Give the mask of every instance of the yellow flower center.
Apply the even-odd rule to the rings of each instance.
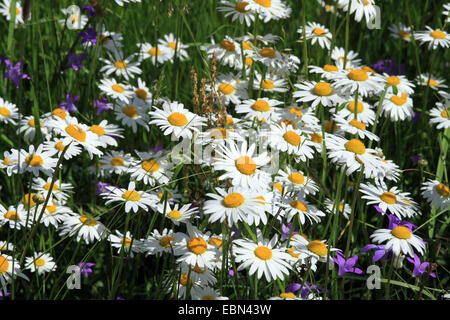
[[[207,250],[207,244],[205,240],[201,238],[197,237],[196,237],[189,239],[187,246],[189,250],[193,253],[197,255],[200,255],[206,252]]]
[[[297,172],[292,172],[288,177],[288,179],[292,182],[296,184],[303,184],[305,179],[304,175],[301,174]]]
[[[213,128],[210,133],[212,138],[217,139],[224,139],[228,138],[228,133],[227,129],[223,128]]]
[[[280,297],[284,299],[290,298],[288,299],[293,299],[295,298],[295,294],[291,292],[284,292],[280,294]]]
[[[245,63],[247,66],[251,66],[253,63],[253,59],[251,57],[247,56],[245,58]]]
[[[35,264],[37,267],[41,267],[45,265],[45,260],[41,258],[40,258],[36,260],[35,259]]]
[[[435,187],[437,192],[443,197],[448,197],[450,195],[450,191],[449,187],[442,183],[440,183]]]
[[[122,198],[128,201],[134,201],[132,202],[138,201],[142,198],[141,197],[139,193],[137,191],[133,190],[127,190],[123,193]]]
[[[181,218],[181,213],[177,210],[173,210],[168,213],[167,214],[168,217],[173,219],[178,220]]]
[[[289,110],[290,114],[294,114],[295,112],[295,116],[298,117],[302,116],[303,114],[301,110],[297,108],[293,107],[292,106]]]
[[[339,71],[338,67],[337,67],[333,65],[326,64],[325,66],[324,64],[323,70],[327,72],[335,72]]]
[[[188,122],[188,120],[186,116],[182,113],[178,112],[173,112],[168,118],[169,123],[174,126],[179,126],[177,127],[185,126]]]
[[[240,206],[245,202],[245,198],[239,193],[231,193],[225,197],[223,201],[226,208],[235,208]]]
[[[269,90],[274,88],[275,87],[274,82],[269,79],[265,79],[263,80],[261,85],[263,89]]]
[[[36,167],[34,166],[39,166],[43,165],[44,161],[43,160],[39,155],[34,154],[32,155],[28,155],[25,159],[25,163],[26,163],[31,166]]]
[[[255,256],[262,260],[268,260],[272,258],[272,250],[265,246],[258,246],[254,251]]]
[[[243,50],[253,50],[253,48],[251,44],[252,43],[246,42],[242,42],[242,46]]]
[[[11,113],[11,112],[8,108],[4,107],[0,107],[0,115],[4,117],[9,117]]]
[[[48,182],[42,187],[46,190],[49,191],[50,189],[51,184],[52,183]],[[58,190],[59,188],[57,184],[55,182],[52,188],[52,191]]]
[[[345,146],[346,150],[352,152],[356,154],[360,154],[361,155],[365,153],[365,147],[363,142],[358,139],[351,139],[351,140],[345,143]]]
[[[168,248],[172,246],[172,245],[171,241],[175,241],[177,240],[173,237],[169,236],[165,236],[161,238],[159,242],[160,246],[165,247],[163,248]]]
[[[293,248],[289,248],[287,251],[288,254],[295,258],[298,258],[300,254],[299,253],[295,253],[295,249]]]
[[[63,141],[60,141],[55,144],[55,148],[60,151],[63,151],[65,147],[62,142]]]
[[[15,162],[18,162],[14,160],[9,160],[7,159],[9,158],[5,157],[2,162],[3,162],[4,165],[9,165]]]
[[[391,232],[391,234],[400,239],[409,239],[411,236],[412,235],[410,231],[407,227],[403,226],[396,226]]]
[[[314,28],[313,31],[314,34],[318,36],[325,36],[326,32],[326,31],[320,28]]]
[[[82,215],[79,219],[82,223],[88,226],[92,227],[97,225],[98,223],[95,219],[91,219],[84,215]]]
[[[119,93],[123,93],[125,91],[124,87],[118,84],[113,84],[111,88],[112,88],[112,90]]]
[[[62,119],[65,119],[67,115],[67,112],[64,110],[60,108],[56,108],[52,111],[52,115],[53,115]]]
[[[235,92],[234,86],[228,83],[221,83],[219,86],[219,91],[224,94],[227,95],[233,94],[234,90]]]
[[[6,219],[13,220],[15,221],[20,219],[20,217],[17,212],[13,211],[8,211],[4,214],[4,218]]]
[[[325,131],[325,132],[330,133],[332,133],[336,131],[339,127],[334,121],[330,121],[326,122],[324,127]]]
[[[246,9],[245,9],[248,4],[248,2],[243,1],[236,4],[236,10],[238,10],[240,12],[244,13],[250,11]]]
[[[384,192],[380,197],[381,200],[386,203],[391,204],[395,204],[397,202],[396,195],[390,192]]]
[[[403,92],[401,96],[392,96],[389,100],[398,106],[401,106],[405,104],[407,101],[407,95],[404,93]]]
[[[398,33],[399,36],[405,39],[409,39],[410,37],[410,33],[406,31],[402,30],[401,29]]]
[[[138,115],[138,110],[134,107],[130,105],[126,106],[122,109],[122,112],[126,115],[131,118],[136,118]]]
[[[348,123],[352,126],[362,130],[366,130],[366,125],[363,123],[354,119],[352,120]]]
[[[220,42],[220,46],[224,49],[230,52],[234,52],[235,50],[235,46],[233,42],[227,40],[223,40]]]
[[[51,214],[55,213],[55,212],[57,208],[57,207],[54,203],[50,204],[52,205],[46,206],[47,211]]]
[[[148,52],[151,56],[155,56],[159,55],[158,56],[162,53],[160,49],[158,48],[157,50],[156,47],[152,47]]]
[[[275,183],[274,183],[273,187],[279,191],[281,193],[283,193],[283,187],[281,183],[277,182]]]
[[[368,75],[367,72],[359,69],[354,69],[350,71],[348,75],[348,78],[355,81],[365,81],[368,79]]]
[[[256,100],[252,107],[253,110],[261,112],[266,112],[270,110],[270,106],[268,102],[264,100]]]
[[[436,39],[442,39],[446,38],[446,36],[445,32],[439,31],[440,30],[436,30],[432,32],[431,31],[430,36]]]
[[[355,111],[355,101],[351,101],[347,106],[347,108],[350,112],[354,113]],[[359,113],[363,112],[364,108],[363,104],[359,101],[357,103],[356,112]]]
[[[329,83],[325,82],[319,82],[314,86],[313,93],[320,96],[327,96],[331,95],[333,91],[331,86]]]
[[[0,256],[0,274],[2,274],[6,272],[8,270],[9,266],[9,262],[6,258],[1,255]]]
[[[128,238],[123,239],[121,240],[121,244],[123,244],[125,241],[125,246],[129,248],[131,246],[132,240]]]
[[[272,59],[276,57],[276,51],[274,49],[270,48],[262,48],[260,51],[260,55],[264,57],[270,58]]]
[[[447,110],[444,109],[441,113],[441,116],[444,118],[450,119],[449,115]]]
[[[204,269],[202,269],[200,268],[197,263],[196,263],[193,269],[191,270],[194,272],[201,274],[205,273],[207,270],[207,269],[206,265]]]
[[[318,133],[312,133],[314,134],[310,134],[311,138],[311,141],[315,143],[322,143],[322,135]]]
[[[188,274],[186,273],[185,273],[180,276],[180,284],[186,287],[187,285],[188,278]],[[192,282],[192,277],[190,277],[189,279],[189,283],[191,286]]]
[[[239,172],[246,175],[250,175],[254,173],[256,170],[256,164],[253,159],[247,156],[242,156],[235,160],[235,165]]]
[[[101,34],[100,39],[100,43],[101,45],[105,45],[109,43],[109,37],[104,34]]]
[[[388,84],[396,86],[397,85],[401,82],[400,81],[399,77],[395,76],[388,76],[390,77],[386,78],[386,81]]]
[[[23,204],[28,207],[29,206],[34,206],[36,204],[33,199],[35,193],[28,193],[26,194],[25,194],[21,201],[22,201]]]
[[[264,7],[270,8],[271,6],[271,0],[254,0],[254,2]]]
[[[36,119],[32,118],[28,121],[28,125],[33,128],[35,128],[35,120]],[[42,123],[41,121],[39,122],[41,127],[42,127]]]
[[[294,208],[303,212],[305,212],[309,209],[308,208],[303,202],[296,200],[293,201],[289,204]]]
[[[439,82],[433,79],[430,79],[428,82],[429,85],[433,87],[436,86],[438,86],[439,83],[437,83]]]
[[[81,142],[85,142],[86,140],[86,132],[80,127],[77,125],[73,124],[68,126],[65,128],[66,133],[70,135],[73,138]]]
[[[117,166],[122,166],[124,163],[124,159],[120,157],[116,157],[112,158],[110,162],[112,164],[110,165]]]
[[[321,241],[317,240],[312,240],[307,246],[308,250],[314,253],[319,256],[326,256],[327,254],[327,249],[325,244]]]
[[[116,61],[114,64],[114,66],[118,69],[125,69],[127,68],[127,64],[126,61]]]
[[[364,66],[361,68],[364,72],[365,71],[369,73],[371,73],[371,75],[375,75],[376,73],[373,69],[368,66]]]
[[[90,127],[89,131],[93,132],[99,136],[103,136],[105,133],[105,131],[103,127],[96,125],[94,125]]]
[[[201,300],[216,300],[214,296],[208,295],[206,295],[202,297]]]
[[[283,134],[283,138],[290,144],[295,146],[299,146],[301,142],[301,137],[296,132],[292,131],[288,131]]]
[[[135,93],[138,98],[143,100],[147,99],[148,95],[147,91],[143,89],[138,88],[138,89],[135,90]]]
[[[169,47],[174,50],[176,49],[176,42],[168,42],[168,47]]]
[[[212,237],[208,242],[209,244],[217,246],[219,248],[221,248],[222,244],[222,239],[214,237]]]

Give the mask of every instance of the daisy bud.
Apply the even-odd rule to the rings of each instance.
[[[37,204],[41,204],[45,202],[45,198],[43,194],[39,192],[40,193],[37,193],[32,197],[33,201]]]
[[[420,159],[418,162],[419,165],[424,167],[428,165],[428,161],[425,159]]]

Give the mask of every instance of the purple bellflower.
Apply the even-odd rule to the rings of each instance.
[[[414,259],[412,259],[409,257],[406,258],[408,261],[414,264],[413,275],[414,276],[416,277],[421,275],[427,272],[427,270],[430,266],[430,263],[428,262],[421,262],[419,256],[418,258],[417,254],[414,254]],[[430,273],[430,276],[434,278],[436,278],[436,276],[434,273]]]
[[[337,251],[337,258],[332,258],[333,261],[337,264],[338,264],[339,270],[337,274],[342,275],[346,273],[353,273],[360,274],[364,273],[361,269],[354,267],[354,266],[358,260],[358,256],[354,256],[346,260],[341,252]]]
[[[29,76],[22,72],[22,69],[23,61],[19,61],[14,67],[8,59],[4,59],[4,61],[6,65],[8,70],[4,75],[4,77],[14,81],[15,84],[17,89],[19,88],[19,84],[21,79],[26,79],[30,80],[31,79]]]
[[[81,97],[79,96],[72,96],[69,92],[66,96],[66,101],[59,104],[59,107],[69,112],[76,112],[77,110],[77,108],[74,103],[76,101]]]

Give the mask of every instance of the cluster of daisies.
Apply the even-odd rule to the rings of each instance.
[[[270,281],[287,280],[306,271],[318,272],[320,263],[339,264],[339,272],[363,272],[354,266],[357,259],[345,260],[341,249],[331,247],[326,239],[311,238],[315,227],[337,214],[348,221],[353,213],[349,204],[328,194],[323,200],[318,194],[325,187],[309,168],[315,162],[335,167],[342,176],[359,175],[364,179],[356,190],[367,205],[375,205],[381,214],[389,217],[389,228],[376,230],[370,237],[376,244],[364,251],[374,248],[397,259],[407,256],[415,259],[426,254],[426,243],[414,232],[417,227],[406,220],[423,214],[411,195],[398,187],[401,171],[398,165],[386,158],[380,146],[371,147],[381,141],[373,130],[379,116],[398,122],[413,119],[413,96],[418,85],[427,85],[436,91],[439,100],[429,114],[429,122],[439,130],[450,129],[449,98],[444,81],[425,73],[413,81],[404,76],[377,72],[357,58],[359,53],[330,45],[334,36],[325,26],[313,21],[297,30],[298,38],[320,47],[331,59],[332,63],[321,66],[309,65],[310,80],[290,80],[301,66],[300,58],[277,50],[278,36],[246,34],[240,37],[225,36],[200,47],[205,56],[216,61],[219,71],[216,78],[204,88],[217,105],[224,107],[226,114],[194,113],[182,102],[155,96],[147,86],[142,69],[143,64],[162,64],[189,59],[188,46],[170,34],[154,43],[137,43],[135,54],[125,55],[122,34],[102,30],[89,40],[89,30],[83,36],[83,47],[101,46],[99,91],[111,107],[92,123],[83,123],[66,105],[39,116],[21,114],[15,104],[0,97],[0,122],[21,134],[27,146],[4,150],[0,168],[12,179],[18,176],[30,177],[31,183],[19,203],[0,204],[0,227],[20,232],[42,225],[57,232],[60,238],[72,238],[89,246],[99,241],[108,241],[120,257],[172,255],[175,259],[177,279],[165,273],[162,280],[172,298],[224,299],[216,285],[218,276],[225,269],[237,277],[239,273]],[[76,207],[73,202],[75,187],[58,174],[61,168],[82,157],[97,161],[86,170],[100,180],[97,195],[108,210],[121,212],[131,222],[140,215],[158,218],[164,222],[145,237],[102,223],[103,217]],[[192,145],[200,168],[214,179],[201,203],[183,203],[181,190],[170,189],[180,159],[178,146],[187,141],[190,158]],[[43,248],[23,261],[13,243],[0,239],[0,280],[4,293],[13,275],[29,280],[22,270],[26,269],[39,274],[54,271],[58,266]],[[292,9],[281,0],[223,1],[217,9],[233,20],[249,26],[257,20],[265,22],[289,18]],[[126,151],[125,134],[139,134],[151,128],[170,138],[175,147]],[[450,208],[450,188],[444,181],[428,180],[421,185],[423,199],[440,211]],[[318,1],[329,12],[350,10],[356,21],[373,19],[376,14],[374,1],[338,0],[336,8]],[[430,29],[413,35],[420,43],[429,43],[429,48],[448,47],[450,40],[445,31]],[[307,292],[288,289],[272,299],[321,299],[325,293],[309,283]],[[391,28],[394,37],[409,40],[411,29],[399,24]],[[222,226],[228,233],[215,233],[211,230]],[[114,0],[119,5],[137,1]],[[40,135],[44,142],[34,146]],[[75,17],[87,23],[87,17]],[[1,7],[5,16],[9,11]]]

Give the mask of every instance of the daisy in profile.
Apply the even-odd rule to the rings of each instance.
[[[172,172],[168,170],[173,166],[168,163],[167,159],[164,155],[164,151],[161,150],[156,152],[151,151],[147,152],[140,152],[136,151],[137,156],[138,154],[139,159],[134,162],[134,165],[129,168],[128,172],[131,173],[131,178],[137,181],[143,181],[144,184],[148,185],[153,186],[157,184],[167,184],[172,175]]]
[[[104,205],[108,205],[112,202],[117,202],[117,201],[125,203],[125,212],[127,213],[132,210],[136,213],[139,209],[143,209],[144,211],[148,212],[149,208],[154,205],[154,201],[150,195],[143,191],[135,191],[135,181],[130,181],[127,189],[120,188],[113,186],[107,186],[106,188],[108,192],[102,193],[101,196],[107,200]]]
[[[124,137],[119,133],[121,133],[125,130],[114,124],[108,124],[108,120],[102,120],[99,124],[95,125],[92,125],[88,130],[97,134],[98,138],[103,144],[111,146],[117,147],[118,145],[116,140]]]
[[[128,230],[125,235],[119,231],[115,229],[115,234],[111,233],[108,237],[112,247],[117,249],[117,253],[119,256],[123,250],[124,252],[124,256],[132,258],[134,257],[134,253],[138,253],[142,252],[142,246],[141,241],[133,237],[131,233]]]
[[[400,219],[414,216],[419,213],[417,210],[417,204],[409,197],[409,193],[402,192],[395,186],[388,188],[384,182],[376,180],[376,184],[367,183],[367,184],[362,183],[359,190],[364,195],[360,198],[368,200],[367,205],[376,205],[385,212],[389,212]]]
[[[0,4],[0,13],[5,17],[7,21],[11,21],[11,4],[12,6],[11,0],[3,0]],[[22,15],[22,8],[21,3],[20,1],[16,1],[15,18],[15,24],[24,24],[24,21]]]
[[[312,103],[311,107],[314,108],[319,104],[325,107],[328,106],[330,107],[343,102],[343,99],[339,95],[336,89],[329,83],[324,81],[318,82],[312,81],[314,82],[302,82],[301,84],[297,84],[293,85],[299,90],[293,92],[293,97],[297,98],[296,102],[303,102]]]
[[[185,108],[183,104],[175,101],[168,103],[164,103],[161,109],[156,108],[155,111],[149,112],[151,119],[150,124],[155,124],[162,130],[164,135],[169,135],[173,134],[176,139],[182,138],[187,139],[192,139],[192,131],[198,132],[203,125],[204,119],[200,116],[191,112]]]
[[[122,125],[132,128],[133,133],[136,133],[139,126],[143,127],[147,132],[149,129],[148,123],[149,117],[146,111],[147,109],[144,103],[142,103],[139,99],[135,99],[131,102],[126,102],[120,101],[116,103],[114,107],[114,111],[116,116],[116,120],[120,121]]]
[[[264,47],[260,49],[255,48],[255,52],[254,56],[255,60],[259,61],[260,62],[264,65],[272,69],[276,69],[282,62],[283,57],[281,53],[277,50],[273,48],[269,47]]]
[[[339,128],[336,132],[336,134],[344,133],[348,133],[352,135],[357,135],[361,139],[366,138],[370,140],[379,141],[379,137],[372,133],[373,132],[368,131],[366,126],[363,122],[353,119],[349,121],[346,119],[338,115],[333,117],[333,121],[335,121]]]
[[[332,35],[329,30],[322,25],[314,22],[308,22],[305,27],[305,31],[306,39],[311,39],[311,44],[313,45],[317,42],[322,49],[327,48],[329,51],[331,44]],[[303,36],[303,27],[300,27],[297,31],[300,35],[301,39]]]
[[[171,59],[173,53],[172,53],[170,48],[161,45],[155,46],[149,43],[138,43],[137,46],[138,46],[140,50],[139,57],[139,61],[142,61],[149,58],[152,63],[152,64],[159,63],[157,64],[162,64]]]
[[[221,188],[216,188],[217,194],[213,193],[208,193],[207,195],[210,199],[205,202],[203,209],[205,214],[209,216],[209,222],[213,223],[217,221],[221,223],[226,220],[230,226],[237,223],[239,221],[243,221],[248,224],[254,221],[249,219],[249,216],[256,216],[260,218],[256,220],[259,224],[260,219],[265,225],[267,222],[267,218],[264,209],[264,203],[253,190],[240,188],[241,187],[232,187],[226,191]]]
[[[230,73],[219,75],[214,88],[206,87],[207,91],[213,91],[217,93],[221,102],[222,103],[227,106],[231,103],[236,105],[240,104],[242,100],[248,99],[248,95],[246,85],[244,81],[239,80],[240,74],[236,75]]]
[[[405,93],[399,93],[399,95],[391,94],[386,94],[386,95],[382,105],[382,114],[389,118],[393,121],[402,121],[406,119],[412,119],[414,112],[412,107],[413,103],[412,99]]]
[[[217,156],[213,164],[214,171],[224,171],[226,172],[219,177],[219,180],[232,179],[232,186],[240,186],[244,188],[253,188],[266,186],[270,180],[270,174],[267,172],[262,170],[262,167],[268,164],[271,159],[266,152],[256,156],[254,156],[256,147],[255,143],[249,146],[245,140],[239,147],[236,143],[230,141],[230,143],[226,146],[218,146],[216,153]]]
[[[32,172],[35,177],[39,176],[39,172],[42,172],[47,175],[51,175],[53,173],[57,163],[58,159],[53,157],[57,151],[43,151],[43,145],[41,144],[35,149],[34,145],[30,145],[28,151],[24,150],[20,150],[20,156],[21,162],[16,164],[20,166],[19,173],[26,172]]]
[[[27,212],[22,204],[19,204],[16,209],[16,206],[9,206],[7,209],[0,204],[0,226],[4,227],[7,223],[11,229],[20,229],[23,227],[27,228],[31,225],[32,217],[32,213],[31,211],[27,222]]]
[[[442,12],[442,16],[443,14],[446,18],[447,16],[446,21],[447,23],[450,22],[450,2],[443,5],[444,10]]]
[[[344,92],[348,92],[349,95],[354,95],[357,89],[360,97],[364,98],[371,94],[380,90],[380,84],[377,78],[366,71],[362,69],[350,69],[349,71],[345,70],[334,74],[332,79],[334,83],[334,87]]]
[[[53,225],[54,227],[58,228],[68,215],[73,215],[73,213],[71,209],[70,208],[50,200],[47,205],[41,218],[40,223],[46,226],[47,227],[49,227],[49,225]]]
[[[25,260],[25,269],[29,269],[32,272],[36,272],[40,275],[41,275],[47,272],[51,272],[55,270],[57,266],[52,257],[48,253],[44,253],[40,252],[41,253],[34,253],[34,257],[27,257]]]
[[[391,33],[392,38],[401,39],[405,41],[410,42],[412,32],[412,28],[401,23],[397,23],[399,24],[393,24],[388,28]]]
[[[429,120],[430,125],[435,125],[438,130],[450,128],[450,112],[446,104],[441,103],[437,102],[435,107],[430,110],[430,122]]]
[[[318,261],[322,262],[326,262],[327,258],[328,250],[331,252],[339,250],[340,249],[332,248],[330,249],[328,248],[325,240],[309,240],[303,236],[299,234],[294,234],[291,238],[290,244],[295,250],[294,252],[299,254],[299,259],[303,260],[312,266],[315,266]]]
[[[34,140],[36,133],[37,129],[36,128],[36,124],[34,116],[26,116],[20,120],[19,127],[17,131],[18,135],[23,133],[23,137],[26,142],[30,142]],[[43,136],[47,136],[48,132],[48,129],[45,122],[45,125],[40,119],[39,123],[40,129]]]
[[[194,283],[197,283],[199,287],[212,286],[216,284],[217,280],[214,270],[217,270],[217,268],[207,268],[206,266],[201,268],[197,265],[193,267],[183,262],[181,264],[181,273],[188,273],[190,268],[191,277]],[[218,268],[221,268],[222,265],[221,262]],[[211,244],[213,243],[208,243]]]
[[[405,93],[408,95],[410,95],[414,93],[414,89],[412,89],[416,86],[405,77],[407,76],[397,75],[390,75],[386,73],[381,74],[375,74],[377,75],[375,76],[379,78],[380,85],[387,84],[394,86],[395,86],[400,93]],[[392,87],[389,87],[388,92],[393,92],[393,91]]]
[[[308,127],[313,127],[318,125],[320,121],[314,114],[314,110],[309,107],[305,108],[301,106],[300,107],[297,103],[293,103],[285,108],[284,109],[283,121],[288,120],[289,124],[292,124],[293,128]]]
[[[1,288],[5,288],[7,283],[14,277],[18,276],[28,281],[29,281],[29,279],[26,275],[22,273],[20,268],[19,261],[18,261],[11,256],[5,254],[0,252],[0,282]]]
[[[276,234],[269,240],[263,238],[262,232],[258,229],[257,232],[257,241],[256,243],[248,239],[239,239],[233,241],[233,252],[235,255],[236,262],[239,263],[238,271],[246,269],[250,266],[249,273],[250,276],[256,273],[257,278],[260,279],[264,276],[268,282],[279,279],[279,280],[283,281],[290,271],[291,267],[289,262],[293,258],[282,249],[277,247],[278,243],[278,235]]]
[[[287,92],[288,90],[288,85],[287,81],[280,77],[274,74],[266,74],[263,78],[263,75],[262,75],[257,72],[255,72],[255,76],[254,80],[253,89],[257,90],[261,90],[264,92]]]
[[[135,56],[134,54],[125,59],[122,51],[117,50],[112,52],[113,53],[107,52],[107,54],[109,59],[98,58],[106,64],[99,71],[104,73],[104,77],[109,77],[112,73],[116,76],[121,76],[127,80],[132,79],[137,75],[142,73],[142,71],[139,67],[140,62],[131,62]]]
[[[11,243],[7,241],[1,241],[0,239],[0,255],[1,253],[1,252],[10,251],[10,252],[14,251],[15,246]]]
[[[119,83],[113,78],[109,79],[101,79],[98,86],[100,90],[108,96],[114,99],[118,99],[128,104],[133,95],[132,87],[127,84]]]
[[[450,190],[449,186],[441,182],[434,180],[429,179],[421,185],[422,196],[433,206],[437,206],[435,207],[439,210],[444,210],[450,206]]]
[[[345,107],[339,111],[338,111],[337,115],[344,118],[349,121],[354,119],[363,123],[367,125],[373,125],[376,116],[372,106],[368,103],[360,99],[358,99],[355,107],[355,101],[353,100],[346,103]],[[333,114],[336,113],[336,107],[330,110]]]
[[[63,203],[68,200],[72,191],[73,187],[70,183],[61,183],[60,180],[56,180],[53,185],[51,193],[52,195],[51,199],[54,199]],[[49,177],[45,180],[39,177],[33,178],[32,188],[34,191],[42,193],[46,199],[48,193],[50,190],[51,182],[53,178]]]
[[[246,9],[251,10],[257,13],[261,20],[262,20],[266,23],[271,20],[285,19],[289,17],[291,13],[291,8],[286,5],[280,0],[248,0],[249,4],[246,7]]]
[[[77,118],[73,117],[68,120],[48,120],[48,126],[50,127],[62,136],[62,143],[65,147],[70,144],[82,146],[89,154],[92,160],[94,154],[97,155],[101,155],[104,153],[98,147],[105,147],[105,144],[100,141],[98,135],[91,131],[89,131],[89,127],[86,125],[78,122]]]
[[[338,67],[334,65],[328,64],[326,64],[322,67],[311,65],[309,66],[310,72],[311,73],[315,73],[320,74],[322,79],[330,79],[332,78],[334,73],[339,72],[341,69]]]
[[[399,256],[402,254],[409,255],[410,257],[414,257],[414,249],[421,255],[423,255],[425,250],[425,244],[421,237],[415,235],[412,231],[410,226],[402,225],[397,225],[393,224],[392,229],[378,229],[370,236],[371,240],[379,244],[386,242],[385,247],[385,251],[391,250],[395,256]]]
[[[71,144],[65,145],[64,146],[63,141],[62,139],[54,138],[55,139],[45,141],[43,144],[43,151],[46,152],[52,152],[56,150],[56,154],[54,156],[59,159],[61,155],[65,148],[66,147],[67,147],[66,151],[64,155],[64,159],[68,160],[78,155],[82,152],[82,148],[78,145],[70,143]]]
[[[213,53],[218,61],[221,65],[227,65],[233,68],[238,68],[240,69],[242,65],[241,48],[240,44],[228,35],[227,34],[220,42],[216,44],[212,38],[212,44],[208,46],[202,46],[201,49],[207,53],[208,59],[212,59]]]
[[[156,210],[167,218],[171,220],[177,227],[182,223],[188,223],[193,218],[197,218],[196,214],[198,213],[198,208],[193,206],[190,204],[186,204],[182,206],[177,203],[172,206],[168,202],[164,203],[159,203]]]
[[[176,233],[171,229],[164,228],[161,233],[155,228],[148,238],[142,241],[142,251],[146,253],[146,255],[155,255],[159,256],[163,253],[168,253],[172,254],[175,243],[181,241],[183,234],[178,232]]]
[[[265,122],[278,121],[279,119],[279,114],[282,110],[276,106],[283,104],[283,102],[273,99],[265,98],[261,98],[256,100],[252,99],[242,101],[241,104],[237,105],[235,109],[236,113],[240,113],[244,114],[244,117],[251,120],[255,119],[259,121],[267,121]]]
[[[429,85],[428,86],[432,89],[437,90],[442,89],[446,89],[449,87],[445,84],[445,80],[442,78],[437,77],[428,73],[424,73],[419,76],[416,79],[417,84],[425,86]]]
[[[206,267],[210,269],[212,268],[218,251],[215,247],[207,242],[207,239],[203,233],[189,223],[187,223],[187,234],[184,234],[179,242],[177,242],[174,248],[174,252],[175,256],[178,256],[177,263],[183,262],[193,267],[197,265],[200,269]]]
[[[152,94],[147,86],[146,82],[144,81],[139,77],[137,80],[138,80],[138,85],[134,87],[134,91],[135,97],[141,101],[138,102],[142,102],[148,105],[151,103],[152,99]]]
[[[229,298],[224,296],[221,296],[219,290],[217,290],[211,287],[207,286],[205,287],[199,287],[192,290],[191,291],[191,298],[194,300],[229,300]]]
[[[345,53],[345,49],[341,47],[334,47],[333,52],[332,50],[331,58],[335,61],[336,65],[339,69],[343,69],[344,65]],[[350,49],[347,53],[345,68],[357,68],[359,67],[361,63],[361,59],[358,59],[358,53],[355,52],[351,50]]]
[[[307,176],[305,176],[303,172],[299,170],[296,170],[289,166],[287,166],[285,170],[286,171],[280,170],[275,177],[275,181],[279,182],[287,188],[287,190],[300,191],[304,192],[305,194],[309,194],[313,195],[317,193],[319,189],[317,185],[314,180]]]
[[[333,214],[337,212],[339,214],[341,214],[348,220],[351,214],[351,209],[350,205],[345,203],[343,199],[338,205],[337,204],[337,208],[335,205],[335,201],[330,199],[326,198],[324,202],[325,207],[328,211],[329,212]]]
[[[306,221],[306,217],[310,224],[319,223],[321,218],[325,216],[325,214],[307,201],[306,201],[304,192],[299,192],[296,196],[292,197],[286,197],[282,198],[278,204],[283,210],[283,215],[286,219],[288,223],[292,221],[293,218],[297,217],[302,225],[304,225]]]
[[[356,1],[350,0],[340,0],[338,5],[342,6],[342,9],[346,12],[348,8],[348,1],[351,1],[350,14],[355,13],[355,21],[360,22],[364,16],[366,24],[376,17],[377,13],[374,0],[364,0],[360,1],[360,0]]]
[[[12,125],[16,125],[16,118],[17,120],[19,116],[18,112],[18,109],[16,105],[9,102],[0,97],[0,122],[5,123],[11,123]]]
[[[102,240],[107,237],[110,232],[99,220],[99,218],[97,218],[83,214],[73,213],[75,214],[64,216],[63,222],[59,229],[59,235],[63,237],[67,235],[67,236],[71,237],[76,235],[76,241],[79,242],[83,239],[86,244],[94,243],[96,241]]]
[[[414,33],[414,37],[419,41],[421,45],[428,43],[428,49],[436,49],[440,46],[441,47],[446,48],[450,46],[450,35],[444,31],[439,29],[434,29],[426,25],[427,30],[423,31],[418,31]]]
[[[99,35],[100,39],[99,43],[98,41],[100,51],[103,47],[104,48],[109,51],[116,51],[123,47],[122,40],[123,42],[123,37],[121,33],[117,33],[108,31],[105,29],[105,25],[102,25],[102,29]],[[92,42],[86,42],[83,44],[86,48],[87,47],[91,46]]]
[[[126,154],[121,151],[112,151],[104,154],[98,161],[103,165],[100,167],[102,171],[114,172],[116,174],[120,175],[129,172],[130,168],[134,166],[134,160],[130,154]]]
[[[181,39],[176,39],[174,35],[171,33],[167,35],[164,35],[164,39],[159,39],[158,41],[161,46],[165,46],[171,54],[171,58],[169,59],[173,62],[176,54],[178,59],[182,61],[187,59],[190,57],[189,56],[186,50],[190,47],[189,46],[184,44],[179,40]]]
[[[231,16],[233,22],[238,20],[240,24],[246,23],[249,28],[251,24],[255,19],[255,15],[253,11],[246,8],[249,2],[245,1],[239,1],[235,2],[225,0],[221,0],[220,3],[222,5],[217,7],[217,10],[221,12],[225,12],[225,17]]]

